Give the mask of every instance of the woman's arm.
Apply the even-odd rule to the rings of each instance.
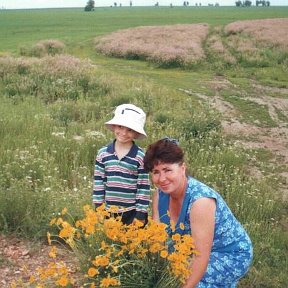
[[[200,198],[193,203],[190,213],[190,220],[191,226],[192,236],[195,242],[196,249],[200,254],[195,256],[192,263],[191,268],[191,276],[187,280],[183,288],[191,288],[195,287],[202,278],[206,271],[208,264],[213,242],[215,223],[215,218],[216,204],[214,199],[210,198]]]
[[[152,199],[152,216],[153,220],[158,221],[156,222],[160,222],[158,207],[159,195],[158,190],[156,190],[153,192]]]

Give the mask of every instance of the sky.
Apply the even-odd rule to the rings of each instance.
[[[84,7],[88,0],[0,0],[0,9],[15,9],[38,8],[47,8],[70,7]],[[133,6],[152,6],[158,1],[160,6],[167,6],[171,3],[176,6],[179,5],[183,5],[184,1],[180,0],[132,0]],[[234,6],[236,0],[188,0],[191,6],[195,6],[195,3],[199,3],[201,2],[204,7],[209,3],[215,4],[217,2],[222,6]],[[129,6],[130,0],[95,0],[95,7],[107,7],[111,6],[115,1],[119,6],[120,2],[123,6]],[[269,0],[272,6],[288,6],[288,0]],[[255,5],[256,0],[249,0],[252,1],[252,5]]]

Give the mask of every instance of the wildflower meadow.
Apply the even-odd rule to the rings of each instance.
[[[147,114],[146,130],[148,137],[136,143],[145,149],[150,143],[166,136],[177,138],[184,150],[187,167],[190,174],[211,186],[221,194],[250,235],[254,246],[254,260],[248,274],[240,282],[239,287],[284,287],[287,283],[287,197],[287,159],[280,152],[288,128],[287,101],[287,44],[277,25],[287,27],[288,7],[264,7],[244,9],[233,7],[159,7],[159,9],[138,7],[117,9],[100,8],[88,13],[79,9],[15,10],[0,11],[0,233],[47,244],[49,248],[46,264],[29,273],[29,279],[16,279],[10,287],[172,287],[180,287],[189,273],[189,265],[197,251],[192,238],[176,235],[169,239],[164,226],[151,220],[144,228],[138,223],[127,226],[101,207],[94,211],[92,204],[92,183],[95,157],[99,148],[113,139],[113,134],[103,125],[111,116],[116,106],[123,103],[132,103],[142,108]],[[60,248],[70,252],[77,264],[77,278],[58,253]],[[194,39],[183,48],[175,30]],[[272,142],[283,138],[276,151],[263,144],[269,136]],[[0,253],[0,269],[14,266]],[[270,23],[270,18],[281,18]]]

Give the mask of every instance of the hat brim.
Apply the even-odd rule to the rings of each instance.
[[[147,136],[143,128],[141,128],[139,124],[138,126],[136,122],[135,124],[135,120],[131,119],[131,121],[128,120],[130,119],[125,119],[115,116],[114,118],[109,121],[108,121],[105,123],[106,127],[112,131],[114,131],[113,129],[113,125],[118,125],[123,126],[129,128],[138,133],[137,137],[134,138],[136,139],[142,139],[146,137],[148,137]]]

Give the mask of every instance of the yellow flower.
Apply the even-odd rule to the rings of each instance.
[[[64,275],[54,283],[56,283],[56,284],[62,287],[66,287],[68,284],[69,283],[67,278],[66,275]]]
[[[51,221],[49,223],[50,226],[53,226],[56,222],[56,220],[58,219],[55,218],[51,219]]]
[[[64,221],[61,224],[63,228],[59,233],[59,237],[64,238],[71,238],[73,237],[75,232],[75,228],[71,226],[68,222]]]
[[[108,277],[106,278],[104,278],[101,280],[100,287],[105,287],[116,286],[120,285],[119,281],[117,279]]]
[[[62,216],[66,214],[68,210],[65,206],[65,209],[64,207],[61,213]]]
[[[63,219],[61,217],[57,219],[56,223],[57,225],[61,225],[63,223]]]
[[[170,220],[170,225],[172,233],[173,232],[175,232],[175,222],[172,220]]]
[[[155,253],[156,253],[162,249],[162,245],[159,243],[154,243],[150,246],[149,250],[150,252]]]
[[[108,266],[109,262],[109,258],[106,256],[97,256],[94,258],[96,259],[91,262],[97,267],[98,266]]]
[[[51,235],[48,231],[47,233],[47,240],[49,245],[51,245]]]
[[[168,251],[164,250],[163,249],[160,253],[160,256],[163,258],[167,258],[168,254]]]
[[[29,283],[31,284],[35,282],[36,281],[36,277],[32,275],[31,275],[29,279]]]
[[[184,224],[182,223],[181,222],[179,226],[181,230],[184,230],[185,228]]]
[[[176,241],[180,241],[181,239],[181,235],[177,233],[177,234],[172,235],[172,240]]]
[[[102,241],[101,244],[101,249],[105,250],[108,246],[105,241]]]
[[[87,273],[89,277],[94,277],[94,276],[99,274],[99,273],[98,269],[92,267],[90,268],[89,268]]]
[[[56,246],[52,246],[50,252],[49,253],[49,257],[53,258],[54,260],[56,258],[57,254],[57,250]]]

